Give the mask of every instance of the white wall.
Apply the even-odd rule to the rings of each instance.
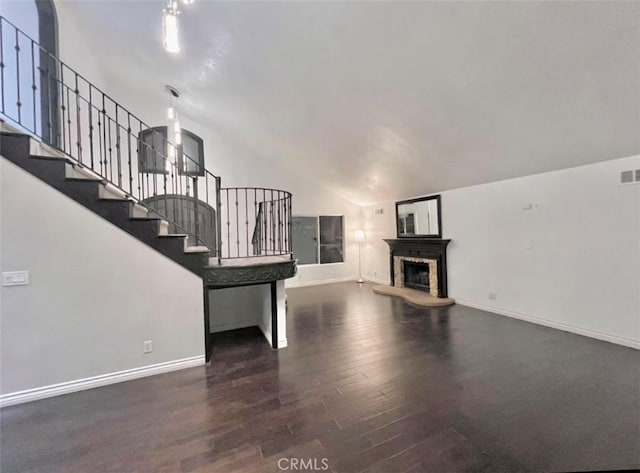
[[[209,290],[210,314],[210,332],[214,333],[248,327],[258,326],[269,343],[272,344],[271,331],[271,287],[269,283],[259,285]],[[277,281],[276,286],[278,329],[278,347],[283,348],[287,346],[286,315],[286,301],[283,281]]]
[[[280,280],[276,282],[277,315],[278,337],[278,348],[285,348],[288,344],[286,325],[286,301],[285,282]],[[270,344],[272,344],[271,319],[271,312],[270,307],[271,299],[269,296],[269,305],[264,304],[261,316],[258,323],[259,327]],[[269,306],[269,310],[265,309]]]
[[[640,185],[618,186],[621,170],[640,168],[640,157],[636,156],[569,169],[442,192],[442,211],[443,237],[452,239],[448,252],[449,274],[449,295],[463,303],[640,348]],[[369,237],[366,246],[366,277],[389,281],[388,247],[379,239],[395,237],[393,203],[365,207],[364,212],[365,227]],[[384,215],[375,215],[375,209],[384,208]],[[488,293],[496,293],[496,300],[490,300]],[[522,210],[531,203],[532,210]]]
[[[365,279],[375,282],[386,284],[390,284],[389,246],[382,240],[387,239],[396,238],[395,210],[395,206],[394,202],[387,202],[362,207],[363,225],[366,240],[362,245],[362,269]]]
[[[58,23],[58,55],[60,59],[96,86],[109,93],[105,68],[101,65],[100,58],[90,49],[87,39],[87,35],[85,31],[80,29],[81,22],[75,17],[73,12],[74,6],[72,2],[60,1],[56,0],[54,4],[56,11]]]
[[[210,313],[210,332],[214,333],[259,325],[258,322],[262,317],[264,311],[270,317],[270,284],[219,289],[209,291]]]
[[[2,287],[0,293],[0,391],[3,395],[60,383],[182,360],[197,364],[204,362],[204,334],[202,284],[201,279],[96,215],[2,158],[0,162],[0,206],[1,216],[0,243],[0,266],[2,271],[29,270],[31,282],[28,286]],[[144,340],[153,340],[153,353],[143,354]]]

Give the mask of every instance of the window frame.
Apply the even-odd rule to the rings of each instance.
[[[347,259],[346,248],[346,239],[345,216],[344,214],[314,214],[316,215],[308,214],[291,215],[292,221],[296,218],[315,218],[317,222],[317,252],[316,254],[318,263],[297,263],[298,266],[311,267],[321,267],[345,264]],[[320,221],[320,217],[340,217],[342,220],[342,247],[343,261],[339,262],[322,263],[320,257],[321,240]]]
[[[169,155],[169,139],[168,141],[169,128],[166,124],[162,126],[150,127],[139,132],[138,141],[138,172],[144,174],[169,174],[169,170],[163,167],[161,168],[146,165],[151,161],[155,164],[156,158],[150,160],[148,154],[157,153],[165,157]],[[178,174],[193,177],[201,177],[205,175],[204,143],[202,138],[189,130],[182,128],[183,141],[185,137],[194,141],[198,148],[197,165],[199,170],[195,171],[184,170],[185,159],[182,145],[177,146],[177,158],[176,162]],[[150,150],[146,144],[145,139],[148,135],[152,137],[155,132],[161,137],[163,141],[161,150]],[[188,156],[187,158],[195,163],[194,157]]]

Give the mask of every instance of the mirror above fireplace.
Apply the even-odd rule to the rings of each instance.
[[[396,225],[398,238],[441,238],[442,234],[441,223],[441,206],[440,195],[430,196],[396,202]]]

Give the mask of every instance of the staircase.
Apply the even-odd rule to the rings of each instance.
[[[150,210],[130,199],[122,190],[107,183],[98,175],[84,168],[61,152],[43,144],[28,135],[12,129],[10,125],[3,123],[0,135],[0,155],[105,219],[192,272],[201,276],[205,267],[209,266],[210,249],[203,246],[189,246],[187,234],[169,234],[169,222],[153,215]]]
[[[202,278],[205,304],[205,345],[207,361],[210,355],[208,296],[210,289],[269,283],[275,295],[275,282],[295,276],[296,264],[292,257],[291,234],[291,194],[282,190],[258,188],[223,188],[219,177],[204,169],[203,163],[188,157],[180,144],[173,143],[164,136],[154,136],[150,144],[142,138],[156,131],[60,60],[46,51],[9,21],[0,16],[0,30],[11,34],[0,36],[0,77],[16,74],[16,84],[1,81],[0,136],[0,155],[186,269]],[[30,70],[25,71],[25,58],[19,56],[25,44],[29,44]],[[272,347],[277,348],[277,326],[273,325]],[[151,156],[155,167],[150,170],[145,157]],[[271,322],[277,325],[277,315],[274,311]],[[205,223],[201,209],[207,210]],[[39,48],[39,55],[33,53],[34,47]],[[45,101],[41,90],[47,90]]]

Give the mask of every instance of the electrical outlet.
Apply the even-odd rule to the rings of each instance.
[[[377,277],[377,271],[374,271],[374,277]]]
[[[29,285],[29,271],[15,271],[11,272],[2,272],[2,286],[10,286]]]
[[[151,353],[153,350],[152,345],[152,341],[150,340],[146,340],[148,341],[144,341],[143,346],[143,350],[145,354],[147,353]]]
[[[492,292],[488,293],[488,296],[489,300],[496,300],[497,298],[497,294],[495,293],[490,293]]]

